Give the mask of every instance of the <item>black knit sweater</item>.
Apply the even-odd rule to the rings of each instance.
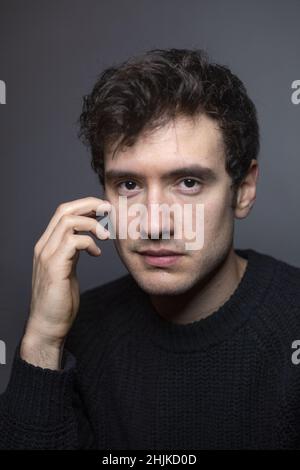
[[[187,324],[175,324],[159,316],[152,306],[148,296],[138,286],[130,274],[82,293],[79,312],[65,345],[62,372],[32,366],[21,359],[17,347],[9,384],[0,401],[0,448],[47,449],[163,449],[170,450],[193,449],[300,448],[300,365],[291,359],[294,352],[291,344],[300,338],[300,268],[251,249],[236,250],[237,254],[249,259],[246,271],[232,296],[217,310],[207,318]]]

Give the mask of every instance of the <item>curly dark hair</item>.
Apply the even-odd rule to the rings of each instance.
[[[199,49],[153,49],[142,54],[131,58],[119,65],[106,68],[99,77],[91,93],[83,97],[83,108],[79,120],[80,127],[79,136],[90,148],[92,156],[91,166],[98,175],[100,183],[104,186],[104,153],[115,143],[113,157],[118,149],[133,145],[141,133],[162,126],[172,119],[180,115],[191,117],[204,113],[217,121],[222,131],[225,146],[226,160],[226,170],[231,177],[234,193],[246,174],[252,159],[257,159],[259,148],[259,129],[255,106],[247,94],[246,88],[240,79],[230,71],[228,67],[210,62],[206,51]]]

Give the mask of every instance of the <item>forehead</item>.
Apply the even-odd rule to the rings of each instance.
[[[200,115],[193,119],[185,117],[178,117],[162,127],[149,132],[145,132],[139,136],[134,145],[117,151],[112,159],[113,149],[106,154],[105,159],[105,173],[115,169],[127,171],[134,170],[150,176],[154,174],[164,173],[179,166],[196,163],[210,168],[220,173],[225,170],[225,154],[222,133],[217,122],[205,115]]]

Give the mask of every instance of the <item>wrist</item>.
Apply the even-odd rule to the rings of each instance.
[[[46,337],[42,337],[32,334],[28,332],[24,336],[21,343],[20,350],[20,355],[22,359],[31,364],[43,368],[47,368],[55,370],[61,370],[61,360],[63,349],[63,341],[50,338]]]

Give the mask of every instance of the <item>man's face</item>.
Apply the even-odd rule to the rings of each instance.
[[[222,135],[217,123],[204,114],[195,120],[181,117],[162,128],[141,136],[133,146],[117,152],[112,160],[112,151],[105,156],[105,198],[116,208],[116,234],[115,245],[121,259],[140,287],[150,295],[170,295],[183,293],[205,280],[224,259],[233,243],[234,214],[231,204],[232,196],[231,179],[225,169],[225,155]],[[166,227],[162,217],[153,221],[153,205],[167,204],[170,208],[173,204],[180,205],[184,214],[184,205],[188,204],[192,210],[192,227],[196,229],[197,206],[202,205],[204,212],[204,242],[200,249],[186,250],[186,243],[192,240],[185,238],[185,230],[181,239],[175,238],[173,213],[169,213],[169,239],[163,239],[162,234]],[[142,204],[147,210],[148,217],[141,219],[140,231],[148,238],[119,238],[118,223],[122,214],[118,211],[119,196],[125,196],[128,210],[134,204]],[[164,266],[151,262],[140,251],[166,249],[182,253],[176,259]],[[199,172],[199,166],[211,170],[205,173]],[[188,172],[180,173],[182,168],[191,168]],[[128,217],[128,223],[138,215]]]

